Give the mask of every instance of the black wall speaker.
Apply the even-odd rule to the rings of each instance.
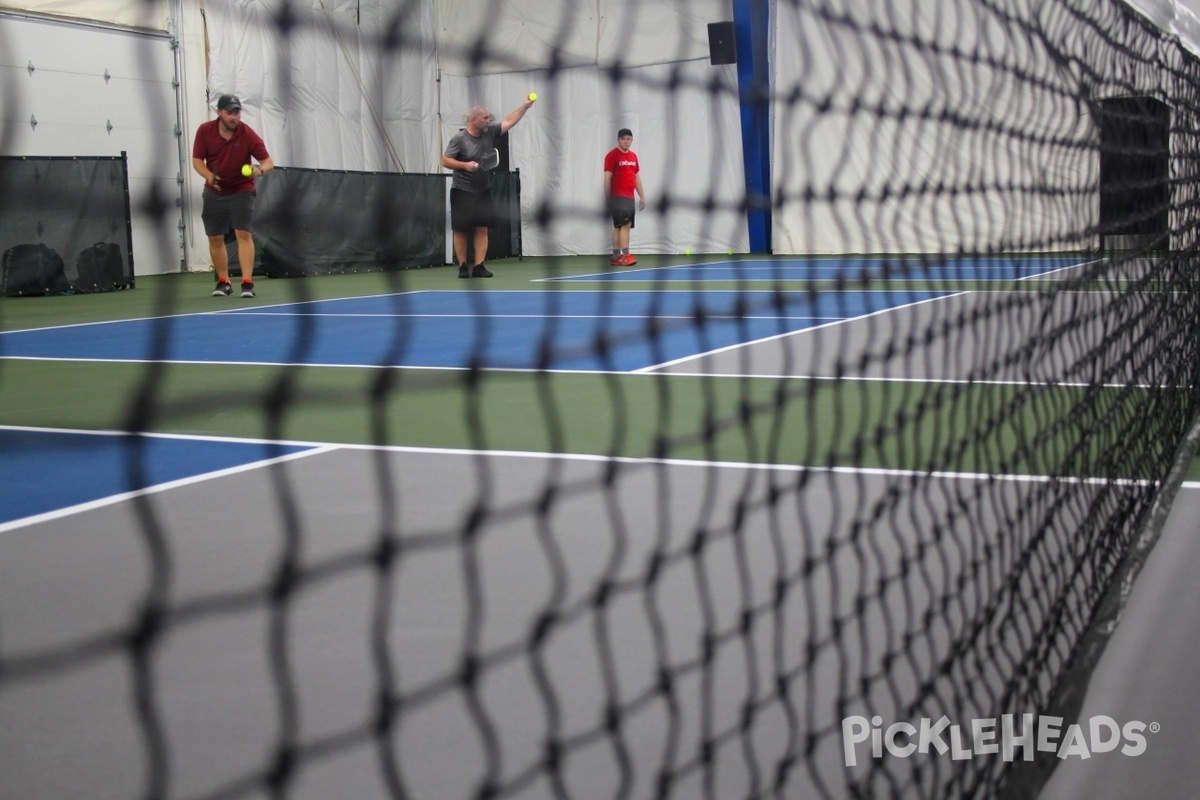
[[[710,52],[710,65],[732,64],[736,63],[736,49],[733,22],[708,23],[708,32]]]

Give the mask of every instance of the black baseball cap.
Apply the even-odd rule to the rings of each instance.
[[[625,136],[632,136],[633,134],[632,130],[627,128],[623,128],[618,131],[618,138]]]
[[[243,107],[240,100],[236,95],[228,94],[220,96],[217,105],[217,109],[226,111],[239,110]]]

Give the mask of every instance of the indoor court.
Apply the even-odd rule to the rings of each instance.
[[[539,1],[54,0],[0,6],[0,454],[0,800],[380,800],[664,798],[1107,800],[1200,797],[1190,746],[1200,696],[1188,688],[1200,658],[1192,616],[1200,485],[1199,31],[1190,0],[1060,0],[998,4],[982,0],[604,0],[593,5]],[[206,231],[218,169],[193,153],[199,127],[234,113],[271,151],[251,163],[253,239]],[[638,160],[645,187],[623,263],[609,156]],[[457,173],[481,171],[494,224],[456,231]],[[494,169],[449,153],[481,117],[501,126]],[[222,295],[216,253],[228,259],[230,292]],[[494,277],[458,270],[480,255]]]

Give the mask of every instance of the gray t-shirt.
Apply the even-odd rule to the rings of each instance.
[[[495,140],[501,133],[500,123],[495,123],[483,129],[478,137],[471,135],[466,129],[462,129],[452,137],[443,155],[454,159],[466,162],[479,161],[483,154],[495,147]],[[474,192],[487,191],[490,185],[490,172],[482,170],[471,171],[454,170],[451,188]]]

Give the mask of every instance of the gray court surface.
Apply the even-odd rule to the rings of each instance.
[[[415,798],[470,797],[485,776],[522,798],[652,796],[659,768],[673,770],[675,797],[737,798],[763,790],[789,754],[798,757],[782,797],[844,796],[848,775],[881,793],[889,783],[869,759],[849,771],[843,762],[840,717],[864,710],[859,680],[887,651],[898,655],[887,678],[875,674],[866,690],[878,710],[910,699],[918,674],[945,657],[961,626],[1005,592],[976,561],[986,548],[1003,561],[1017,556],[1005,543],[1026,513],[1065,534],[1044,482],[893,474],[813,472],[691,464],[621,463],[511,455],[335,449],[4,532],[0,538],[0,653],[18,667],[37,654],[67,654],[45,669],[7,676],[0,688],[0,796],[4,800],[102,800],[143,797],[149,773],[161,778],[168,797],[267,797],[264,782],[284,741],[299,751],[290,798],[386,798],[389,769]],[[1002,621],[941,680],[972,687],[967,697],[938,692],[921,713],[967,719],[981,713],[1004,651],[1049,610],[1034,601],[1016,628]],[[148,593],[158,588],[172,615],[150,653],[149,680],[136,681],[130,647],[104,636],[131,632]],[[920,797],[959,766],[946,757],[889,763],[888,770]],[[390,740],[372,732],[385,671],[402,703]],[[1063,540],[1052,534],[1044,545],[1045,576],[1032,572],[1022,594],[1051,579]],[[373,557],[381,530],[396,533],[403,546],[386,572]],[[1196,508],[1194,495],[1175,512],[1169,537],[1183,548]],[[301,577],[273,605],[268,589],[288,561]],[[563,748],[557,785],[544,767],[547,738]],[[1127,619],[1143,636],[1162,632],[1159,622]],[[469,689],[463,675],[468,653],[479,667]],[[146,765],[159,746],[165,771],[153,774]],[[1123,760],[1118,768],[1140,773],[1148,758]],[[1186,737],[1183,718],[1170,720],[1176,745]],[[816,733],[811,757],[804,759],[804,732]],[[1191,693],[1167,681],[1171,703]],[[1156,709],[1133,702],[1127,712],[1142,717]],[[775,689],[780,677],[792,685],[786,698]],[[1103,761],[1077,765],[1085,777]],[[1078,497],[1100,489],[1081,483]],[[1114,681],[1134,671],[1120,664]]]
[[[1088,721],[1102,714],[1124,725],[1137,720],[1158,731],[1147,734],[1146,751],[1133,757],[1114,752],[1062,760],[1041,796],[1042,800],[1127,800],[1131,798],[1200,798],[1200,767],[1195,756],[1200,729],[1200,688],[1196,687],[1200,669],[1200,639],[1196,623],[1200,597],[1200,483],[1186,484],[1175,500],[1166,529],[1150,554],[1134,585],[1123,614],[1090,681],[1080,719]]]

